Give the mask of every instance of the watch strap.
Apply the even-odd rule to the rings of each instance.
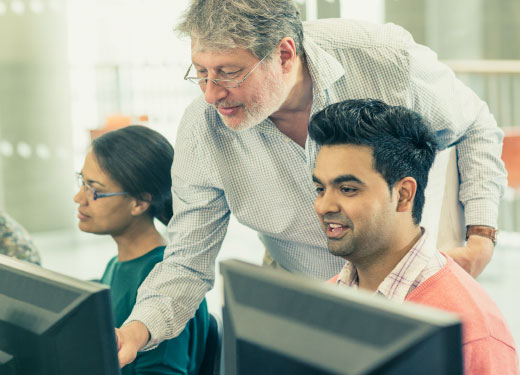
[[[495,246],[496,244],[498,231],[494,228],[486,226],[470,225],[468,227],[467,225],[466,236],[466,241],[472,235],[476,235],[488,238],[492,241]]]

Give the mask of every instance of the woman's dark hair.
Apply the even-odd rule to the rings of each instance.
[[[424,192],[428,182],[428,174],[439,147],[438,139],[427,122],[418,113],[401,106],[391,106],[379,100],[365,99],[349,100],[331,105],[315,115],[311,120],[309,126],[309,135],[318,144],[322,146],[348,144],[368,146],[373,149],[374,169],[382,175],[391,190],[396,182],[407,176],[413,177],[417,183],[417,189],[412,210],[412,216],[416,225],[421,221],[425,199]]]
[[[171,177],[171,167],[174,155],[174,148],[163,135],[149,128],[137,125],[133,125],[121,129],[108,132],[92,141],[92,150],[102,170],[112,178],[127,192],[133,197],[142,200],[147,200],[145,194],[151,194],[151,199],[148,214],[159,219],[162,223],[167,224],[172,216]]]

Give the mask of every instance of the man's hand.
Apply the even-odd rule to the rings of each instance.
[[[465,247],[459,247],[446,251],[446,254],[450,256],[463,268],[472,276],[476,277],[480,274],[491,259],[493,253],[494,245],[491,239],[476,235],[471,235],[468,239]]]
[[[144,324],[138,321],[133,321],[115,330],[117,342],[118,353],[120,368],[122,368],[126,365],[134,361],[137,355],[138,350],[142,348],[148,343],[150,336],[148,330]]]

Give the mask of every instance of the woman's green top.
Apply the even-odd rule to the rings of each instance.
[[[122,375],[167,374],[197,374],[204,354],[209,324],[209,319],[206,301],[203,300],[195,315],[188,323],[180,335],[172,339],[162,342],[159,346],[152,350],[138,353],[136,359],[122,369]],[[136,301],[137,291],[141,284],[156,264],[163,260],[165,245],[154,249],[142,256],[128,261],[118,261],[116,256],[110,260],[101,279],[102,283],[110,286],[112,302],[116,327],[120,327],[126,320],[130,314]]]

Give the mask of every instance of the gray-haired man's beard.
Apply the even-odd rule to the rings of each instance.
[[[230,130],[239,132],[251,129],[265,120],[274,113],[278,111],[289,95],[290,89],[283,81],[281,75],[277,75],[275,72],[269,71],[266,78],[261,86],[257,89],[250,102],[247,106],[242,103],[234,104],[235,105],[241,105],[245,113],[244,118],[240,124],[232,127],[226,122],[226,116],[219,114],[222,120]]]

